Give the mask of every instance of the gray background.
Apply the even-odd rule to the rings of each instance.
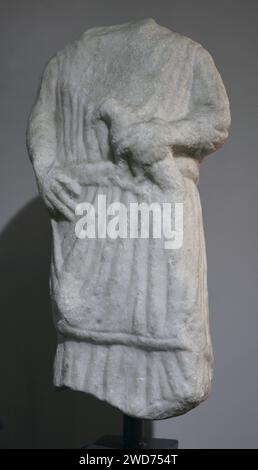
[[[155,436],[179,438],[181,448],[240,448],[257,447],[258,409],[257,405],[258,389],[257,240],[257,86],[257,0],[213,0],[123,1],[49,0],[1,0],[0,5],[0,40],[1,62],[0,84],[1,208],[0,261],[1,270],[0,411],[1,422],[0,443],[1,448],[52,448],[79,447],[85,442],[108,432],[120,433],[121,417],[119,412],[93,398],[78,392],[55,392],[52,387],[52,364],[55,348],[55,334],[52,324],[48,292],[48,276],[50,241],[48,218],[38,198],[32,170],[25,150],[25,134],[26,120],[34,99],[42,69],[50,56],[91,26],[120,23],[152,16],[158,23],[191,37],[204,45],[212,54],[224,80],[230,98],[232,114],[232,128],[229,140],[223,148],[202,164],[200,189],[203,207],[209,267],[210,316],[215,356],[215,377],[212,393],[208,401],[184,416],[155,423],[153,429]]]

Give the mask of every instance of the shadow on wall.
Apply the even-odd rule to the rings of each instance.
[[[52,382],[52,367],[56,344],[56,337],[52,322],[48,285],[51,237],[48,215],[39,198],[37,198],[27,205],[8,225],[0,236],[1,300],[0,359],[1,363],[0,410],[1,429],[0,434],[0,448],[78,448],[104,434],[120,434],[122,426],[121,413],[110,406],[88,395],[70,390],[59,392],[55,391]]]

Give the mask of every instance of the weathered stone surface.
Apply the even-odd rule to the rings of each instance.
[[[87,30],[78,41],[69,45],[49,61],[44,73],[38,98],[29,120],[28,133],[28,147],[41,195],[50,213],[53,235],[53,252],[51,270],[51,293],[56,326],[59,338],[55,362],[54,382],[56,386],[65,386],[92,394],[110,403],[129,415],[152,419],[159,419],[187,412],[208,396],[212,377],[212,351],[209,330],[205,248],[200,201],[197,186],[200,161],[221,146],[227,137],[230,120],[228,100],[221,78],[208,52],[200,45],[159,25],[151,19],[116,26]],[[184,202],[184,236],[182,248],[176,250],[165,250],[163,239],[78,239],[75,234],[75,205],[85,200],[96,206],[98,195],[106,195],[108,202],[122,201],[126,206],[131,202]]]

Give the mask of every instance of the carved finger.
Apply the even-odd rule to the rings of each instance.
[[[70,209],[73,213],[75,212],[75,208],[77,204],[65,190],[61,185],[57,184],[55,184],[55,185],[52,190],[53,190],[53,192],[58,199]]]
[[[77,197],[80,195],[81,191],[81,187],[79,183],[72,178],[65,174],[60,174],[59,176],[58,174],[57,180],[60,184],[64,186],[66,190],[72,194],[76,197]]]
[[[52,193],[51,196],[48,196],[46,197],[49,201],[53,209],[52,210],[53,212],[57,212],[56,211],[62,215],[67,219],[71,221],[73,221],[74,217],[74,212],[67,207],[56,195]]]
[[[52,203],[50,198],[45,194],[43,197],[44,202],[47,207],[47,208],[51,213],[54,212],[54,207]]]

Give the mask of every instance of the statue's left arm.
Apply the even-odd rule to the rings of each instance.
[[[195,52],[195,60],[193,70],[192,88],[188,105],[188,111],[184,119],[174,122],[170,122],[171,136],[171,141],[175,153],[185,153],[193,157],[200,159],[216,150],[222,146],[228,135],[231,120],[230,116],[229,101],[221,78],[212,58],[208,52],[199,45]]]

